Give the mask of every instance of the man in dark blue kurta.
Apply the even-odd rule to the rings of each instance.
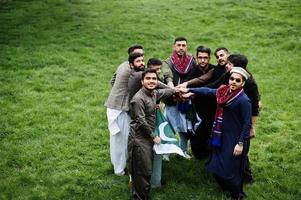
[[[232,197],[236,199],[241,199],[245,197],[245,193],[243,191],[243,172],[246,159],[246,154],[248,147],[249,134],[251,126],[251,104],[249,99],[243,90],[243,86],[249,75],[243,68],[235,67],[231,71],[231,75],[229,81],[229,85],[223,85],[217,89],[212,89],[204,87],[202,88],[192,88],[188,89],[189,92],[204,95],[217,96],[218,107],[216,113],[212,131],[211,144],[214,149],[210,159],[207,164],[207,170],[213,174],[222,189],[229,191]]]

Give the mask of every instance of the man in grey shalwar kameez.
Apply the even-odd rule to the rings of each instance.
[[[132,139],[131,145],[132,145],[131,151],[132,157],[131,163],[132,183],[132,195],[133,199],[149,199],[150,185],[150,181],[152,172],[153,154],[153,147],[154,143],[159,144],[160,142],[160,137],[154,135],[155,123],[155,114],[157,105],[156,103],[159,99],[171,96],[176,93],[176,89],[170,89],[172,88],[155,90],[158,83],[158,78],[155,70],[147,69],[142,75],[142,80],[141,80],[143,87],[136,93],[131,101],[130,106],[131,117],[130,132],[130,136]]]

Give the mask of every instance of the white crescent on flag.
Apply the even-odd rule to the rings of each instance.
[[[172,138],[168,137],[164,134],[164,128],[168,123],[169,122],[164,122],[160,124],[158,128],[159,128],[159,131],[160,137],[163,141],[176,142],[177,140],[176,138]]]

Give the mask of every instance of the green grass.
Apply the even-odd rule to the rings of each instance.
[[[301,195],[300,166],[301,150],[300,146],[301,136],[299,129],[301,112],[300,103],[301,92],[300,88],[301,12],[301,3],[297,0],[254,1],[206,0],[168,1],[151,0],[134,1],[84,0],[62,0],[26,1],[0,0],[0,177],[0,199],[129,199],[128,177],[114,177],[109,155],[109,134],[107,128],[105,109],[103,104],[110,90],[109,80],[119,64],[127,58],[126,50],[130,44],[137,43],[144,45],[146,58],[155,57],[164,59],[170,54],[172,42],[176,36],[186,36],[189,42],[189,51],[193,53],[197,46],[203,44],[215,49],[220,46],[227,46],[231,52],[246,54],[249,59],[249,67],[257,81],[262,95],[263,109],[258,120],[257,131],[257,138],[253,140],[250,154],[256,182],[245,187],[249,199],[298,199]],[[214,179],[204,171],[204,163],[194,160],[188,161],[173,156],[170,163],[164,163],[163,177],[167,182],[167,186],[163,192],[155,190],[151,192],[154,199],[228,199],[219,191]],[[215,63],[214,56],[211,63]]]

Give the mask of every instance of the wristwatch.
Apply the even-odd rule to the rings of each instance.
[[[238,142],[239,147],[240,146],[243,146],[243,142]]]

